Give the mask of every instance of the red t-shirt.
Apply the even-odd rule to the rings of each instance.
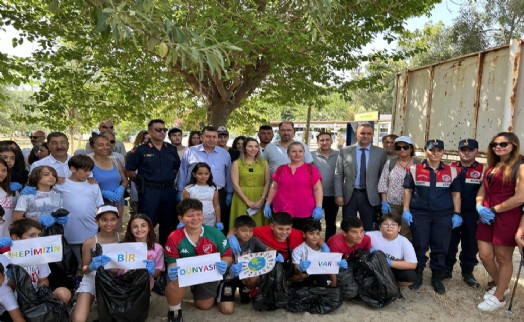
[[[253,235],[256,237],[269,248],[276,250],[281,254],[286,261],[288,257],[287,241],[280,242],[276,240],[273,234],[272,228],[269,224],[265,226],[261,226],[255,227]],[[292,227],[291,233],[288,238],[290,246],[290,252],[304,241],[302,232],[293,228]]]
[[[330,238],[327,242],[331,252],[336,252],[343,253],[344,258],[349,258],[351,254],[353,254],[356,250],[360,249],[369,250],[371,247],[371,240],[369,236],[365,235],[361,243],[357,244],[352,247],[348,246],[348,245],[344,237],[343,233],[337,233]]]

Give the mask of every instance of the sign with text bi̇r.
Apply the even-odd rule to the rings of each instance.
[[[307,259],[311,262],[310,266],[307,270],[307,274],[311,275],[332,274],[339,274],[339,267],[338,263],[342,257],[342,253],[333,253],[315,252],[309,254]]]
[[[242,270],[239,276],[239,279],[243,279],[247,278],[261,275],[265,274],[269,272],[273,269],[275,265],[276,251],[275,250],[271,251],[245,254],[238,257],[238,262],[243,264],[242,266]]]
[[[146,243],[138,242],[131,242],[129,243],[120,243],[102,244],[102,250],[104,255],[109,257],[112,260],[103,267],[107,269],[113,268],[126,269],[141,269],[146,267],[146,263],[143,261],[147,259],[147,247]]]
[[[219,253],[213,253],[211,254],[203,255],[177,259],[176,265],[179,267],[178,274],[179,286],[182,287],[206,283],[209,282],[218,281],[223,279],[223,275],[218,272],[215,263],[222,260]]]
[[[55,235],[53,236],[43,237],[20,240],[14,240],[9,256],[13,264],[24,266],[36,265],[57,262],[61,262],[63,254],[62,237],[61,235]]]

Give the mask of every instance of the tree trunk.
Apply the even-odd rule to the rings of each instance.
[[[309,104],[307,114],[306,127],[304,131],[303,138],[304,143],[308,146],[309,146],[310,136],[310,126],[311,118],[312,106],[310,105]]]
[[[208,124],[217,127],[222,126],[226,126],[229,118],[234,109],[238,108],[241,104],[234,104],[237,106],[232,106],[232,104],[227,104],[227,102],[217,101],[212,101],[208,107],[207,112],[207,118]]]

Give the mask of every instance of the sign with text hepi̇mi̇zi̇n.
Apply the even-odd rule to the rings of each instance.
[[[315,252],[309,254],[307,259],[311,262],[310,266],[307,270],[308,275],[334,274],[338,274],[340,268],[338,263],[342,257],[342,253],[333,253]]]
[[[217,269],[215,263],[221,260],[219,252],[210,254],[177,259],[176,264],[179,268],[178,273],[179,286],[182,287],[206,283],[207,282],[218,281],[223,279],[223,275],[220,274]]]
[[[102,250],[104,255],[109,257],[112,260],[103,267],[107,269],[113,268],[126,269],[141,269],[146,267],[146,263],[143,261],[147,259],[147,247],[146,243],[138,242],[131,242],[129,243],[120,243],[102,244]]]
[[[275,267],[276,250],[271,251],[263,252],[251,253],[244,255],[238,256],[238,262],[243,264],[242,266],[242,270],[239,276],[239,279],[243,279],[247,278],[261,275],[265,274],[269,272]]]
[[[14,240],[9,256],[13,264],[24,266],[36,265],[62,261],[63,254],[62,235],[53,235],[53,236],[34,238],[19,240]]]

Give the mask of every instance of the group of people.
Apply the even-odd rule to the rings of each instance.
[[[399,286],[418,290],[423,283],[423,274],[430,250],[431,283],[436,293],[445,294],[444,279],[451,278],[460,242],[462,250],[459,258],[464,282],[471,287],[480,287],[473,274],[477,253],[492,279],[491,286],[478,306],[480,310],[491,311],[504,306],[512,273],[512,256],[515,245],[524,246],[524,224],[521,207],[524,202],[524,177],[518,137],[506,131],[495,135],[489,143],[486,166],[477,162],[478,142],[472,139],[458,141],[458,162],[443,163],[444,143],[438,139],[426,141],[423,160],[416,159],[414,141],[408,136],[387,135],[382,140],[383,148],[372,145],[373,125],[360,123],[355,131],[356,143],[334,151],[332,133],[322,132],[317,135],[318,150],[312,152],[304,143],[294,141],[294,123],[282,121],[278,127],[279,140],[273,140],[273,127],[266,125],[260,126],[257,138],[237,136],[231,148],[227,147],[229,133],[226,128],[209,126],[189,134],[188,147],[182,145],[183,131],[178,128],[169,129],[162,119],[149,121],[147,130],[138,133],[132,150],[126,153],[124,145],[115,138],[113,122],[103,120],[85,148],[70,157],[68,138],[63,132],[52,132],[47,135],[48,157],[41,150],[45,134],[38,130],[31,134],[32,148],[26,158],[14,141],[0,142],[0,203],[4,213],[0,222],[0,253],[8,253],[12,240],[38,237],[43,228],[57,224],[64,226],[64,236],[78,259],[81,282],[72,289],[48,283],[48,264],[29,267],[35,287],[51,287],[56,298],[68,303],[76,290],[76,302],[71,314],[72,321],[86,321],[95,296],[96,270],[111,261],[107,256],[92,254],[97,244],[128,242],[146,242],[148,250],[146,269],[151,277],[151,290],[161,275],[166,278],[165,295],[169,306],[168,321],[182,321],[182,300],[186,289],[179,286],[177,259],[219,252],[222,259],[214,265],[225,280],[195,285],[192,289],[195,306],[201,309],[210,309],[216,302],[222,313],[231,315],[237,287],[242,303],[249,303],[257,290],[257,277],[238,280],[243,263],[238,263],[238,255],[272,249],[277,251],[277,259],[289,268],[288,280],[295,285],[337,287],[336,276],[307,274],[310,263],[307,255],[316,252],[336,252],[344,254],[339,269],[347,269],[347,262],[358,250],[383,252]],[[0,298],[1,320],[24,321],[10,288],[13,284],[7,273]],[[131,217],[127,223],[122,223],[124,205],[129,196]],[[0,282],[3,266],[8,274],[9,257],[0,255]],[[50,214],[63,207],[70,215],[57,217]],[[343,207],[339,234],[336,226],[339,207]],[[325,239],[320,238],[322,218],[325,222]],[[120,235],[123,224],[127,224],[125,234]],[[158,241],[154,227],[158,224]]]

